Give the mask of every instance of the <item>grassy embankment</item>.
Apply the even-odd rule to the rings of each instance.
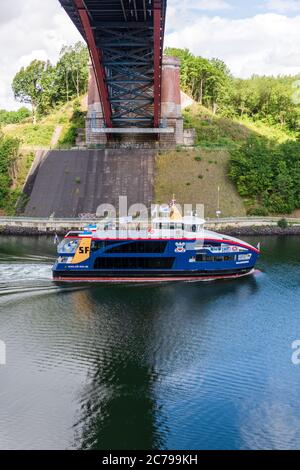
[[[218,197],[218,185],[220,189],[220,208],[223,217],[238,216],[245,216],[251,202],[239,195],[235,186],[228,176],[230,152],[244,144],[248,138],[255,135],[274,140],[279,143],[297,139],[295,135],[278,126],[270,126],[259,121],[255,122],[249,119],[235,120],[214,116],[209,110],[195,103],[184,112],[184,124],[186,128],[195,128],[197,136],[195,149],[185,149],[178,147],[175,151],[163,152],[157,156],[155,187],[155,196],[156,202],[165,202],[170,200],[171,195],[175,193],[177,201],[182,204],[188,203],[192,204],[201,203],[205,204],[205,217],[215,217]]]
[[[76,134],[76,129],[80,127],[84,127],[84,114],[86,110],[83,96],[79,103],[77,100],[71,101],[42,118],[35,124],[31,123],[31,118],[27,118],[23,123],[6,125],[2,129],[3,133],[19,139],[21,143],[21,149],[32,151],[38,149],[48,149],[51,145],[53,136],[56,129],[60,128],[60,133],[58,141],[52,146],[56,148],[66,146],[71,146],[75,144]]]
[[[20,150],[15,164],[16,174],[14,178],[11,178],[11,184],[9,194],[5,200],[4,207],[0,208],[0,215],[14,215],[16,203],[22,194],[22,189],[31,166],[34,159],[35,153],[38,150],[53,148],[69,148],[75,145],[76,136],[76,132],[78,128],[84,127],[85,105],[84,97],[79,101],[75,100],[70,102],[55,110],[50,114],[38,120],[36,124],[32,123],[31,118],[26,118],[22,123],[3,126],[2,131],[4,135],[16,138],[20,141]]]

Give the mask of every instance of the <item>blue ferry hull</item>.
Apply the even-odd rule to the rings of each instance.
[[[235,278],[252,274],[259,254],[259,250],[241,241],[235,241],[220,238],[202,240],[200,245],[199,240],[184,239],[178,240],[134,240],[130,239],[122,240],[110,240],[92,239],[88,258],[81,262],[63,262],[67,257],[67,253],[63,252],[53,268],[53,278],[58,281],[132,282],[159,281],[172,281],[185,280],[198,281]]]

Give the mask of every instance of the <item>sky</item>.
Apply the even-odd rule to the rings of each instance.
[[[168,0],[165,46],[189,48],[194,54],[209,58],[217,57],[225,61],[235,76],[246,78],[253,74],[270,75],[300,73],[300,0]],[[10,84],[16,72],[36,58],[55,62],[63,45],[74,43],[82,38],[61,7],[58,0],[0,0],[1,11],[0,20],[0,108],[17,109],[21,105],[14,100]]]

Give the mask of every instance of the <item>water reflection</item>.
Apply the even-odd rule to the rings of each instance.
[[[148,297],[146,323],[140,315],[143,311],[143,305],[132,302],[128,309],[128,288],[92,288],[87,296],[85,291],[80,293],[81,301],[85,297],[90,297],[85,305],[100,303],[105,308],[95,313],[98,317],[94,334],[102,345],[94,358],[88,374],[88,383],[83,392],[80,400],[81,408],[79,421],[75,424],[76,442],[76,447],[83,449],[153,449],[164,448],[164,434],[167,432],[163,409],[157,405],[155,394],[157,375],[151,363],[147,359],[150,339],[146,333],[149,329],[152,315],[157,308],[157,300],[153,290],[146,292],[151,293]],[[118,299],[116,309],[111,304],[112,296]],[[103,316],[103,312],[109,310],[110,318],[108,322]]]
[[[84,306],[83,315],[87,319],[86,306],[94,306],[94,336],[99,344],[93,344],[97,352],[89,369],[88,382],[80,399],[80,417],[75,426],[76,439],[75,444],[76,448],[89,449],[159,449],[166,448],[166,438],[169,432],[167,415],[158,392],[162,382],[170,383],[175,371],[178,376],[189,369],[199,352],[201,341],[196,349],[193,336],[187,324],[193,315],[192,328],[196,325],[200,336],[206,332],[205,314],[202,321],[201,316],[212,302],[216,302],[220,295],[224,298],[240,294],[245,299],[254,293],[258,288],[255,278],[244,278],[241,283],[229,282],[217,293],[213,284],[208,284],[200,293],[198,285],[151,287],[124,287],[94,288],[74,294],[74,310],[78,315],[80,306]],[[179,316],[177,310],[182,308],[175,294],[177,289],[182,290],[184,304],[188,300],[191,310],[189,315],[182,309],[183,315]],[[190,385],[183,381],[182,385],[188,390]],[[194,380],[191,375],[188,380]]]

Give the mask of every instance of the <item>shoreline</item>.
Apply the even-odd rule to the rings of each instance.
[[[277,225],[270,225],[234,226],[228,225],[227,227],[218,228],[217,226],[214,226],[213,231],[234,237],[253,236],[300,236],[300,225],[294,226],[290,226],[286,228],[281,228]],[[36,227],[30,227],[10,226],[9,225],[0,227],[0,236],[22,236],[26,237],[37,236],[45,236],[52,237],[56,235],[63,236],[70,230],[76,229],[72,227],[68,229],[57,229],[47,228],[47,230],[42,230]]]
[[[290,226],[286,228],[282,228],[276,225],[272,225],[268,226],[264,225],[262,226],[255,226],[233,227],[225,227],[222,231],[214,230],[218,233],[222,233],[226,235],[237,237],[248,236],[300,236],[300,226]]]

